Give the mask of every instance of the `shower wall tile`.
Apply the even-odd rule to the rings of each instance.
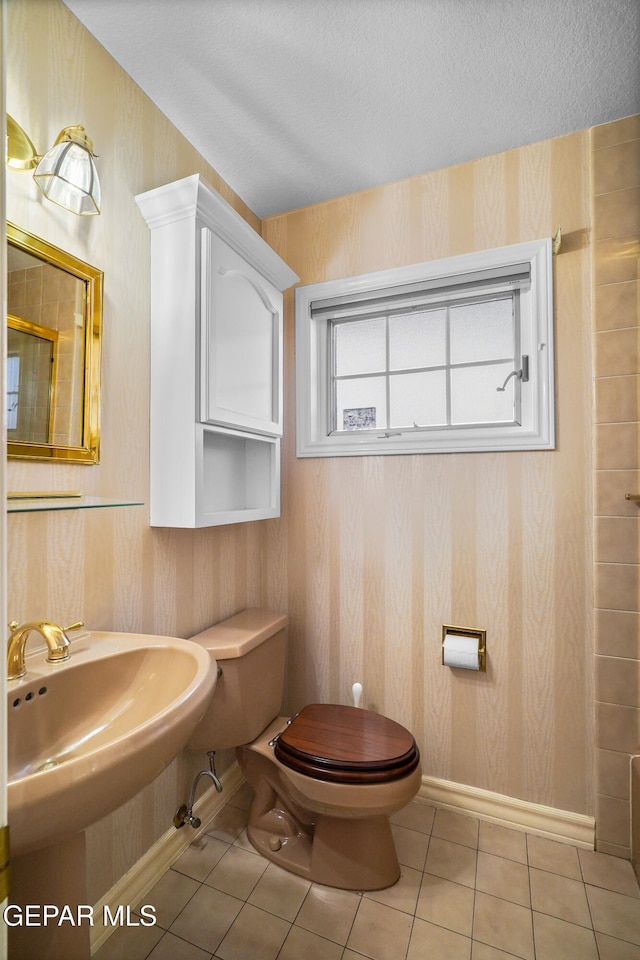
[[[626,754],[598,748],[596,757],[598,781],[600,785],[601,794],[629,801],[631,797],[630,770],[629,756]]]
[[[595,279],[595,284],[609,284],[630,281],[636,281],[640,279],[640,239],[636,236],[612,237],[594,242],[593,246]]]
[[[599,284],[595,289],[595,305],[594,326],[595,330],[602,330],[619,329],[637,326],[640,303],[640,282],[636,280],[629,280],[624,282]]]
[[[597,780],[598,798],[596,832],[598,849],[621,856],[629,856],[632,847],[631,822],[640,818],[637,795],[629,804],[628,775],[632,755],[640,749],[638,726],[640,695],[640,606],[639,503],[625,500],[625,493],[640,494],[640,405],[639,400],[640,286],[638,282],[640,253],[640,118],[635,116],[592,130],[592,158],[594,201],[594,352],[596,444],[595,457],[595,515],[596,691],[596,741],[598,748]],[[640,859],[637,841],[634,857]]]
[[[640,447],[640,426],[637,422],[628,423],[602,423],[596,426],[596,439],[595,462],[596,470],[634,469],[638,467]]]
[[[640,857],[637,855],[640,850],[640,756],[635,756],[631,762],[631,824],[632,846],[632,859],[636,875],[640,880]]]
[[[636,612],[610,609],[596,609],[596,654],[633,659],[640,659],[640,614]]]
[[[630,849],[630,801],[599,795],[597,800],[596,813],[596,843],[604,839],[607,843],[614,844],[626,849]]]
[[[640,660],[596,656],[596,701],[631,706],[640,708]]]
[[[627,493],[633,494],[640,491],[640,470],[599,470],[596,475],[595,506],[595,517],[610,516],[640,518],[638,503],[624,498]]]
[[[595,594],[597,607],[615,610],[628,611],[637,611],[640,607],[640,578],[637,564],[607,563],[597,563],[595,571]]]
[[[637,564],[640,538],[640,519],[631,517],[597,517],[595,523],[595,551],[594,557],[597,562],[632,565]]]
[[[595,381],[595,418],[597,423],[614,422],[637,422],[640,418],[640,378],[637,374],[631,376],[617,375],[609,376],[605,375]]]
[[[594,192],[595,196],[632,187],[640,186],[640,140],[632,140],[594,151]]]
[[[609,123],[597,126],[593,130],[593,148],[595,152],[617,144],[640,140],[640,115],[633,115]]]
[[[596,730],[598,738],[598,744],[602,749],[616,750],[630,754],[640,753],[640,709],[633,707],[614,704],[596,702]]]
[[[617,190],[594,197],[594,235],[596,240],[613,237],[624,237],[640,233],[640,188],[633,187],[625,190]]]
[[[597,332],[594,339],[595,353],[595,377],[613,377],[637,374],[638,370],[638,334],[639,328],[637,326],[618,330]]]

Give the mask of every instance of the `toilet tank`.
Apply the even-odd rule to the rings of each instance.
[[[205,648],[217,662],[221,672],[207,711],[187,744],[190,750],[217,750],[240,746],[252,742],[280,712],[285,678],[287,616],[261,608],[249,608],[224,621],[211,626],[190,639]]]

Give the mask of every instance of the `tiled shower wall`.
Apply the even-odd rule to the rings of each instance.
[[[640,282],[640,117],[635,116],[595,128],[592,137],[593,195],[595,423],[595,546],[597,785],[596,838],[598,850],[629,858],[631,851],[631,815],[639,819],[638,796],[632,812],[630,759],[640,752],[640,569],[638,562],[640,503],[625,500],[625,493],[640,494],[640,378],[638,369]]]

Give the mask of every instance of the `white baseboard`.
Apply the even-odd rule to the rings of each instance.
[[[424,775],[418,797],[437,806],[525,832],[594,850],[595,840],[595,819],[588,816],[525,801],[473,787]]]
[[[194,804],[194,813],[202,820],[202,826],[196,830],[186,826],[180,829],[171,826],[95,905],[93,910],[94,924],[90,929],[91,949],[92,956],[100,948],[117,927],[103,925],[102,920],[105,905],[109,909],[112,916],[116,915],[117,908],[121,905],[135,906],[141,902],[149,891],[172,864],[206,828],[212,819],[242,784],[244,779],[238,765],[236,761],[222,776],[223,793],[219,794],[213,788]]]

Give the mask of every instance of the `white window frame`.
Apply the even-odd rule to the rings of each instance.
[[[555,415],[552,240],[548,238],[500,248],[366,274],[297,287],[295,291],[296,413],[296,452],[298,457],[347,456],[555,449]],[[410,284],[470,281],[470,274],[504,269],[506,273],[522,263],[529,268],[530,283],[520,290],[520,352],[529,358],[528,381],[522,384],[521,396],[522,410],[521,423],[421,429],[331,432],[329,395],[331,375],[328,325],[331,321],[323,314],[313,316],[313,306],[321,301],[354,298]],[[479,292],[486,292],[486,282]]]

